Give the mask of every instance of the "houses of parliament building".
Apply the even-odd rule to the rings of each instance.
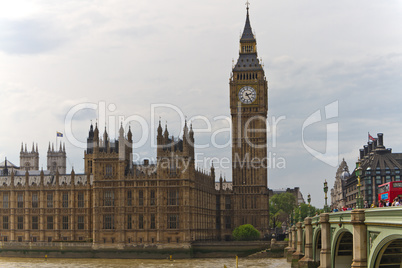
[[[116,248],[142,244],[189,244],[194,241],[230,239],[233,229],[244,224],[253,224],[264,235],[268,234],[269,220],[267,173],[267,138],[268,86],[263,68],[257,56],[256,40],[250,25],[248,6],[246,20],[240,42],[239,58],[233,68],[229,83],[230,97],[230,110],[232,121],[232,182],[223,181],[221,177],[217,183],[214,166],[207,172],[200,171],[195,165],[194,133],[190,124],[185,123],[182,138],[178,139],[169,135],[168,128],[159,124],[157,131],[157,162],[153,164],[147,162],[136,164],[132,162],[132,130],[120,127],[118,139],[111,141],[106,130],[101,134],[97,126],[90,125],[87,141],[87,148],[84,153],[85,174],[66,173],[66,152],[63,145],[58,149],[49,145],[47,170],[39,170],[39,155],[37,147],[29,151],[23,146],[20,153],[20,167],[13,166],[6,160],[0,178],[0,239],[4,242],[32,242],[83,241],[92,242],[93,247],[111,246]]]

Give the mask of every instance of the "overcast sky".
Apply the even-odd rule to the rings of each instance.
[[[173,0],[133,1],[87,1],[83,0],[53,1],[0,1],[0,156],[18,165],[21,142],[27,143],[30,150],[33,142],[38,143],[41,157],[40,166],[46,168],[46,154],[48,143],[56,141],[56,131],[63,132],[68,156],[68,171],[73,165],[76,172],[83,172],[83,149],[74,145],[78,141],[85,142],[91,120],[95,121],[99,114],[106,116],[106,124],[113,139],[120,118],[131,122],[136,143],[146,140],[144,145],[134,149],[137,158],[155,158],[156,152],[151,143],[156,140],[152,133],[160,116],[163,124],[167,121],[170,134],[178,137],[182,128],[178,111],[194,123],[196,144],[205,145],[205,149],[197,149],[199,165],[209,167],[211,157],[217,157],[221,162],[216,164],[218,177],[221,172],[231,181],[231,167],[225,161],[231,157],[230,134],[226,120],[229,116],[229,80],[233,61],[238,57],[239,37],[244,25],[246,12],[244,0],[196,1]],[[257,38],[258,56],[262,58],[269,87],[269,154],[272,160],[267,182],[270,188],[300,187],[305,198],[311,192],[313,205],[322,207],[324,196],[322,188],[325,179],[333,186],[336,167],[344,157],[352,170],[358,157],[358,151],[367,141],[367,131],[374,135],[383,131],[385,146],[402,153],[401,99],[402,95],[402,2],[397,0],[379,1],[372,0],[308,1],[272,1],[252,0],[250,7],[251,24]],[[69,112],[74,115],[66,130],[65,119]],[[205,132],[206,124],[202,117],[209,118],[211,130]],[[65,136],[70,128],[76,142]],[[142,136],[145,124],[149,136]],[[89,103],[102,109],[93,110]]]

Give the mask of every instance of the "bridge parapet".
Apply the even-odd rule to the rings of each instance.
[[[303,223],[296,224],[302,229],[299,234],[293,226],[294,236],[290,237],[289,245],[293,245],[295,250],[300,254],[300,242],[304,244],[301,246],[305,249],[303,257],[296,266],[293,260],[292,267],[334,267],[391,267],[390,264],[402,267],[402,206],[400,207],[376,208],[330,213],[326,213],[310,218],[306,218]],[[306,238],[300,241],[300,235],[304,232]]]

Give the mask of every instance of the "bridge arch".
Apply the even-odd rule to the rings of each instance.
[[[372,250],[369,258],[369,268],[380,267],[378,268],[385,267],[389,268],[398,267],[396,268],[402,267],[402,234],[395,234],[384,237],[380,235],[376,238],[372,246]]]
[[[315,262],[319,263],[320,261],[320,254],[322,245],[321,238],[321,228],[316,228],[314,229],[313,238],[313,258]]]
[[[338,231],[334,234],[331,247],[332,249],[332,267],[337,268],[351,267],[353,260],[353,235],[351,231],[345,228],[339,229]]]

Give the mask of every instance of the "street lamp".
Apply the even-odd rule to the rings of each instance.
[[[362,209],[363,207],[363,200],[361,194],[361,180],[360,176],[362,175],[362,170],[360,162],[358,162],[360,161],[356,162],[356,170],[355,172],[357,177],[358,183],[357,185],[358,189],[358,196],[356,200],[356,208],[358,209]]]
[[[326,180],[325,179],[324,186],[325,199],[324,212],[328,212],[327,199],[328,185]]]
[[[311,196],[309,192],[307,200],[308,202],[308,207],[307,216],[310,217],[311,217],[311,210],[310,212],[311,208]]]
[[[302,222],[303,221],[301,213],[301,205],[300,203],[298,208],[299,212],[299,221]]]

